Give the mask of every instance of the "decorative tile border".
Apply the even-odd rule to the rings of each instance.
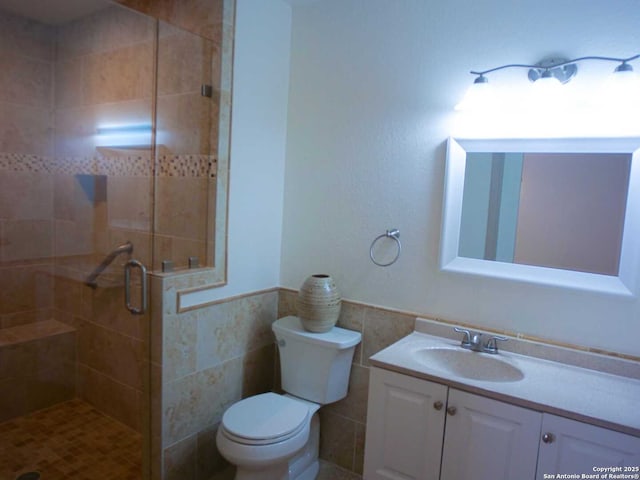
[[[16,154],[0,153],[0,171],[28,172],[31,173],[53,173],[54,167],[51,157],[25,154]]]
[[[206,155],[163,155],[158,158],[158,177],[204,177],[215,178],[217,174],[217,160],[214,156]]]
[[[73,175],[79,174],[117,176],[141,176],[148,177],[154,175],[150,155],[139,154],[116,156],[74,157],[57,158],[46,156],[4,153],[0,153],[0,171]],[[217,158],[210,155],[163,155],[158,157],[157,166],[157,177],[217,178]]]

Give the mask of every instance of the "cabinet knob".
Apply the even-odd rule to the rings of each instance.
[[[546,444],[554,443],[552,442],[555,440],[555,436],[551,433],[544,433],[542,436],[542,441]]]
[[[440,411],[443,407],[444,405],[442,401],[436,401],[435,403],[434,401],[433,407],[435,410]]]
[[[448,414],[452,416],[456,414],[457,410],[458,409],[454,406],[449,406],[446,411],[447,411]]]

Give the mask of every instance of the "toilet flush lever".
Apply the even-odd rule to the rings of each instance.
[[[285,347],[286,345],[286,341],[283,339],[277,339],[275,343],[280,347]]]

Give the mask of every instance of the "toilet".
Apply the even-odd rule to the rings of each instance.
[[[280,353],[281,381],[284,394],[266,393],[246,398],[234,404],[225,411],[216,438],[217,446],[221,455],[237,467],[235,480],[314,480],[319,470],[318,456],[320,428],[318,410],[323,405],[335,402],[345,397],[347,393],[351,365],[355,348],[361,339],[361,333],[336,327],[324,333],[315,333],[304,330],[299,317],[287,316],[274,322],[272,326]]]

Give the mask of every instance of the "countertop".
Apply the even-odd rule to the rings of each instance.
[[[640,380],[504,351],[494,355],[469,351],[469,355],[480,355],[498,358],[520,369],[524,374],[524,378],[510,382],[499,382],[469,379],[451,374],[444,375],[438,369],[430,368],[426,362],[420,361],[414,353],[421,348],[458,348],[462,350],[459,341],[418,332],[414,332],[369,358],[371,365],[377,367],[436,382],[462,390],[539,411],[558,415],[640,437]]]

